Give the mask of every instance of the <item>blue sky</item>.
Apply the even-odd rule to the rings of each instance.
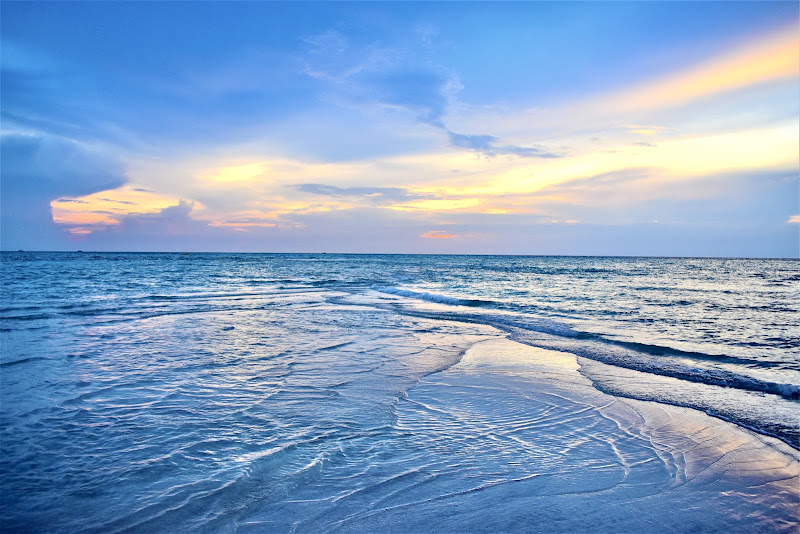
[[[2,2],[2,249],[283,251],[738,256],[799,257],[800,189],[798,178],[800,43],[797,2],[433,3],[350,2],[62,3]]]

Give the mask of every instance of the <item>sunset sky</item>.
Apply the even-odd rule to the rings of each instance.
[[[188,3],[58,3],[2,1],[2,249],[39,250],[476,253],[799,257],[800,253],[800,19],[798,2],[436,3]]]

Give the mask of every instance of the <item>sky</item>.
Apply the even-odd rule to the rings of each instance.
[[[0,3],[1,68],[0,247],[5,250],[200,251],[519,254],[776,257],[800,257],[800,9],[797,2],[323,2],[4,2]]]

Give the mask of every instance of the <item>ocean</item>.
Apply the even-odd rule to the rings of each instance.
[[[3,252],[0,273],[0,423],[0,513],[3,532],[291,532],[708,531],[796,531],[800,520],[800,325],[800,260],[737,259],[401,255]]]

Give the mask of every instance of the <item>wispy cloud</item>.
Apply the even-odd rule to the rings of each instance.
[[[341,187],[329,185],[310,183],[298,184],[293,186],[296,190],[309,193],[340,198],[355,198],[365,200],[373,204],[392,204],[414,200],[435,198],[431,195],[416,193],[412,193],[408,189],[391,187]]]
[[[720,56],[707,60],[689,68],[634,87],[612,97],[606,103],[611,107],[619,111],[678,105],[700,98],[766,82],[780,80],[796,80],[800,72],[800,54],[796,22],[777,31],[773,31]]]
[[[103,198],[98,198],[99,201],[114,203],[128,205],[134,205],[135,203],[130,201],[115,199]]]
[[[447,233],[444,231],[435,230],[431,230],[419,236],[423,238],[434,239],[451,239],[456,237],[456,235]]]
[[[452,146],[457,147],[466,148],[473,151],[478,154],[490,157],[498,155],[515,155],[520,157],[539,158],[556,158],[560,156],[551,152],[545,151],[539,148],[522,146],[506,145],[500,145],[496,137],[488,135],[465,135],[447,131]]]
[[[378,42],[353,45],[348,37],[339,31],[331,29],[315,35],[307,36],[304,40],[307,46],[304,62],[304,72],[313,78],[326,82],[325,90],[354,105],[370,103],[407,110],[415,114],[419,121],[438,127],[443,127],[443,117],[447,110],[449,100],[461,87],[457,77],[446,69],[417,56],[414,51],[402,48],[381,46]],[[434,35],[429,33],[427,39]]]
[[[546,158],[559,157],[555,153],[536,147],[503,144],[497,137],[489,135],[468,135],[452,132],[446,127],[447,114],[462,87],[457,75],[445,68],[428,61],[420,60],[409,50],[381,48],[373,44],[365,50],[351,48],[348,38],[336,31],[331,30],[306,38],[309,49],[306,61],[306,74],[331,83],[331,88],[352,102],[373,102],[385,107],[401,109],[413,113],[418,121],[446,133],[451,147],[464,148],[482,156],[513,155],[525,158]],[[435,32],[426,31],[424,36],[429,46]]]

